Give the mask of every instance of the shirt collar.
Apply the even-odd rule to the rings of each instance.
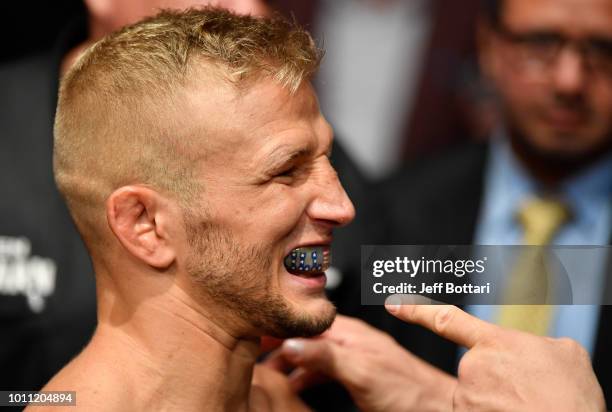
[[[501,129],[494,134],[491,142],[490,157],[488,168],[489,179],[487,183],[487,190],[493,194],[492,198],[495,204],[492,210],[496,210],[494,218],[511,223],[520,204],[526,198],[538,195],[540,191],[538,183],[521,163],[512,150],[505,131]],[[612,152],[591,166],[561,184],[556,194],[568,203],[572,209],[575,218],[581,220],[583,224],[592,225],[597,224],[599,217],[599,209],[610,202],[612,194]]]

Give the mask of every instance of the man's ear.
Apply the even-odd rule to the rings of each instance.
[[[106,202],[107,221],[111,229],[123,247],[135,257],[158,270],[168,268],[174,261],[176,257],[175,246],[167,223],[174,220],[169,217],[171,211],[165,198],[157,192],[149,188],[141,186],[126,186],[118,189],[110,195]]]

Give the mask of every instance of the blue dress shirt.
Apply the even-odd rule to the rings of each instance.
[[[486,172],[484,192],[475,235],[475,243],[483,245],[513,245],[520,244],[523,237],[523,230],[515,217],[520,204],[529,197],[537,196],[541,191],[537,183],[514,156],[509,143],[501,132],[492,140]],[[559,229],[551,243],[555,245],[608,245],[612,234],[612,154],[563,183],[555,194],[563,199],[570,206],[573,216],[572,220]],[[569,337],[579,342],[591,353],[594,349],[599,313],[599,305],[565,305],[556,307],[550,336],[559,337]],[[587,282],[581,283],[581,293],[585,294],[581,301],[600,302],[599,296],[605,280],[605,259],[594,259],[589,261],[580,261],[580,269],[575,273],[580,273]],[[496,311],[494,306],[478,305],[467,306],[467,311],[484,320],[493,321]]]

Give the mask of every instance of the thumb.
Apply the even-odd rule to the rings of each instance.
[[[322,373],[342,382],[346,384],[350,374],[346,367],[350,367],[351,363],[346,361],[345,349],[334,342],[323,339],[289,339],[284,342],[281,348],[283,355],[291,362],[305,369]],[[345,358],[345,362],[340,361]]]
[[[304,368],[299,367],[294,370],[289,374],[288,378],[291,385],[295,392],[299,393],[306,389],[323,383],[332,379],[327,375],[317,371],[308,370]]]
[[[264,360],[259,363],[260,364],[275,370],[283,373],[287,373],[294,369],[295,365],[282,354],[280,349],[277,349],[269,354]]]

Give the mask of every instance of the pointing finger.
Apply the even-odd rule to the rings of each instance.
[[[466,347],[471,348],[479,342],[492,336],[499,331],[499,327],[481,320],[468,314],[455,306],[449,305],[436,305],[404,304],[408,302],[413,303],[415,297],[408,295],[393,295],[388,298],[385,305],[387,310],[394,316],[407,322],[418,324],[432,331],[440,336]]]

